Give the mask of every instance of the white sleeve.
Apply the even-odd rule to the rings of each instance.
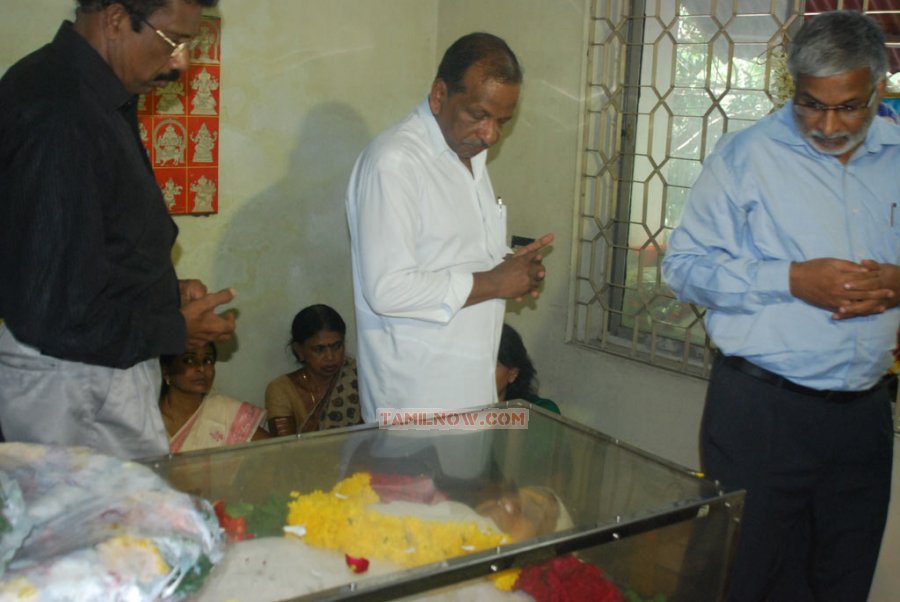
[[[418,238],[427,224],[422,223],[420,207],[422,187],[418,181],[416,166],[397,152],[369,161],[364,154],[355,168],[348,193],[348,218],[350,225],[354,260],[357,264],[359,284],[363,296],[372,310],[379,315],[423,320],[438,323],[448,323],[464,305],[473,287],[473,273],[451,267],[443,269],[428,270],[419,265]]]

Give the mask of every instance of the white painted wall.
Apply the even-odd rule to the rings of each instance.
[[[436,2],[419,0],[361,1],[357,0],[269,0],[262,2],[222,2],[219,11],[223,20],[220,157],[220,213],[210,218],[176,217],[181,230],[176,266],[181,277],[200,277],[212,288],[235,286],[239,295],[233,306],[239,311],[237,335],[219,367],[216,386],[227,393],[262,405],[266,383],[292,368],[294,360],[287,350],[291,321],[298,309],[317,302],[334,306],[348,323],[349,349],[355,349],[349,241],[344,212],[344,191],[354,160],[374,134],[402,117],[427,91],[433,67]]]
[[[220,181],[220,214],[207,218],[176,217],[181,233],[174,258],[181,277],[200,277],[212,288],[237,287],[238,336],[219,365],[219,389],[260,404],[267,381],[293,366],[285,349],[292,315],[304,305],[321,301],[335,306],[347,320],[351,348],[354,328],[348,242],[343,210],[344,187],[354,158],[373,135],[405,115],[426,94],[442,51],[458,36],[478,29],[505,37],[526,68],[520,110],[490,161],[495,188],[509,206],[510,233],[534,236],[553,230],[558,238],[545,263],[549,271],[543,296],[535,303],[509,307],[508,320],[521,331],[539,372],[542,393],[558,402],[567,416],[693,469],[699,466],[696,441],[706,382],[565,343],[572,260],[573,209],[576,201],[583,42],[586,1],[578,0],[223,0],[218,11],[223,19]],[[71,15],[75,3],[68,0],[0,0],[0,70],[51,38],[61,19]],[[900,579],[880,570],[872,601],[887,601]],[[900,525],[889,528],[884,558],[898,557]]]

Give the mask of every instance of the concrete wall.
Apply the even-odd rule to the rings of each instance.
[[[316,302],[334,306],[347,321],[350,350],[355,348],[349,241],[344,212],[344,191],[355,158],[375,133],[402,117],[427,91],[434,63],[435,2],[415,0],[365,2],[345,0],[269,0],[265,2],[222,2],[223,44],[220,185],[220,214],[209,218],[177,217],[181,232],[176,266],[181,276],[201,277],[212,288],[231,286],[237,288],[238,333],[218,371],[217,388],[261,405],[267,381],[294,368],[294,360],[287,350],[291,320],[300,308]]]

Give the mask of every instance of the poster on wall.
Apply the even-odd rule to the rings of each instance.
[[[191,52],[191,65],[178,79],[139,97],[138,114],[140,135],[170,214],[177,215],[209,215],[218,213],[219,193],[218,168],[219,138],[221,21],[219,17],[203,16],[196,46]]]

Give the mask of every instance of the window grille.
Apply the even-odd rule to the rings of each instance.
[[[702,162],[724,133],[747,127],[782,104],[792,92],[784,61],[783,44],[801,23],[801,15],[841,8],[868,11],[890,29],[892,19],[900,20],[900,0],[592,0],[587,53],[587,86],[579,204],[572,326],[572,342],[694,375],[707,376],[712,358],[712,347],[703,325],[703,308],[678,302],[661,278],[660,266],[668,235],[676,223]]]

